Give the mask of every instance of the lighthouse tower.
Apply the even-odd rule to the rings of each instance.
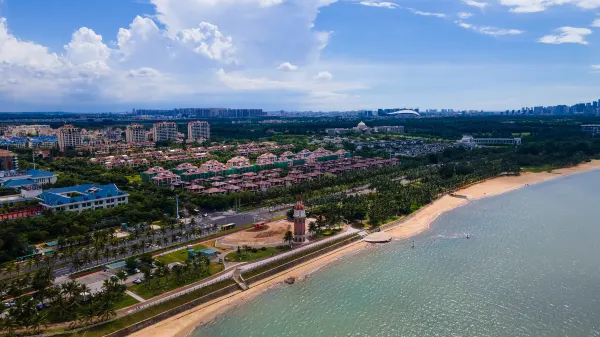
[[[294,209],[294,242],[299,243],[304,243],[306,240],[306,214],[302,200],[301,196],[299,196],[296,205]]]

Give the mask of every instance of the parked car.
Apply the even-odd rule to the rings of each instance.
[[[138,279],[133,280],[133,283],[136,284],[141,284],[143,281],[142,280],[138,278]]]

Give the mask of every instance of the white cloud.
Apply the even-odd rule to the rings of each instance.
[[[177,39],[186,45],[190,46],[194,52],[204,55],[211,59],[229,62],[234,62],[233,53],[234,55],[236,49],[233,45],[231,37],[226,37],[219,31],[218,27],[206,22],[201,22],[198,28],[186,29],[181,30],[177,35]]]
[[[298,70],[299,67],[290,63],[291,62],[283,62],[285,63],[281,63],[276,69],[278,70],[292,72]]]
[[[555,30],[558,33],[554,35],[547,35],[539,39],[538,42],[542,43],[551,44],[555,44],[572,43],[586,45],[589,43],[585,40],[585,36],[592,34],[591,30],[587,28],[562,27]]]
[[[594,27],[600,27],[600,18],[597,18],[599,19],[595,19],[592,23],[591,26]]]
[[[447,16],[446,14],[440,13],[426,12],[417,10],[413,8],[407,8],[409,11],[415,14],[423,16],[431,16],[441,18],[446,18]]]
[[[372,0],[367,0],[359,2],[359,4],[366,6],[384,8],[393,9],[399,7],[397,4],[391,2]]]
[[[463,22],[459,20],[454,22],[460,27],[478,32],[482,34],[493,36],[515,35],[519,35],[524,33],[524,31],[516,29],[507,29],[495,27],[487,26],[479,26]]]
[[[564,5],[568,4],[576,6],[583,9],[593,9],[600,8],[600,0],[500,0],[501,4],[510,7],[512,12],[521,13],[529,13],[545,11],[549,7],[557,5]]]
[[[333,76],[330,72],[326,71],[320,71],[315,77],[316,80],[323,80],[325,81],[332,80]]]
[[[467,19],[472,17],[473,15],[473,13],[467,12],[461,12],[456,15],[461,19]]]
[[[65,46],[66,55],[69,60],[75,64],[82,64],[92,62],[98,62],[105,63],[111,55],[111,51],[108,46],[102,42],[102,36],[97,34],[89,28],[83,27],[73,33],[71,42]]]
[[[476,7],[480,9],[482,9],[486,8],[489,4],[485,2],[481,2],[473,0],[462,0],[463,3],[470,6]]]
[[[600,65],[593,65],[591,66],[593,70],[597,70],[600,71]]]

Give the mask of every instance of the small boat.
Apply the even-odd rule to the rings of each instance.
[[[293,277],[291,277],[287,279],[284,282],[287,284],[294,284],[295,282],[295,278]]]

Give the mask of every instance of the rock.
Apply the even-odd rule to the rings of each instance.
[[[287,284],[294,284],[295,282],[295,278],[293,277],[291,277],[287,279],[284,282]]]

